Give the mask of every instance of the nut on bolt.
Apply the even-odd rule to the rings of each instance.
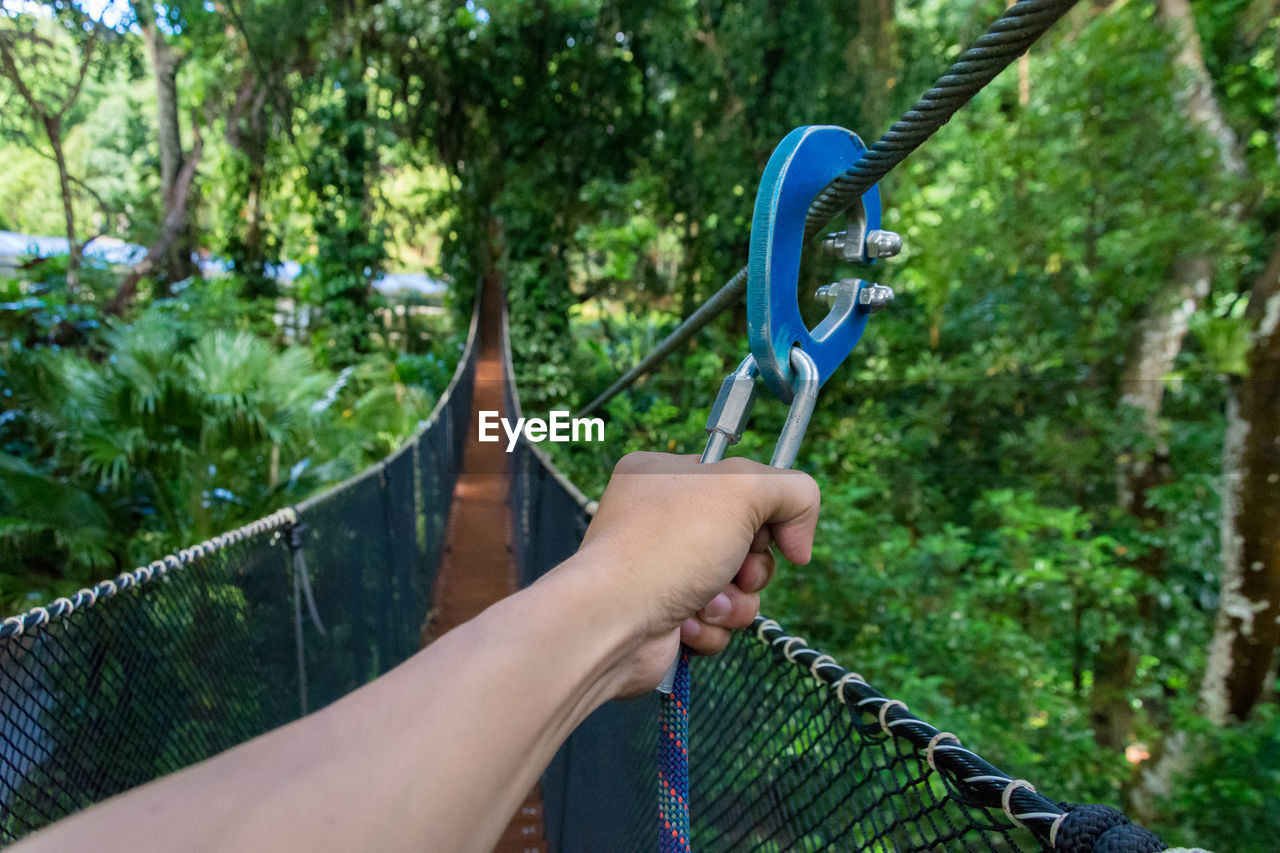
[[[860,279],[852,278],[844,278],[830,284],[819,287],[814,293],[815,297],[829,305],[834,305],[843,293],[856,294],[863,283]]]
[[[845,258],[845,247],[848,240],[848,235],[846,231],[842,231],[829,234],[822,242],[822,247],[827,253],[836,257]]]
[[[860,309],[868,313],[875,313],[888,307],[894,302],[895,294],[890,287],[878,284],[867,284],[859,291],[857,302]]]
[[[869,258],[885,258],[895,256],[902,250],[902,236],[895,232],[883,230],[873,230],[866,236],[866,253]]]

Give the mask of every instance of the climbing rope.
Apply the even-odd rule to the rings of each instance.
[[[689,783],[688,748],[690,685],[688,649],[681,649],[671,693],[662,697],[660,714],[659,803],[660,837],[659,850],[663,853],[679,853],[690,850]]]
[[[882,137],[873,144],[856,164],[835,179],[815,199],[806,218],[805,237],[812,237],[915,150],[1071,8],[1078,0],[1020,0],[995,21]],[[747,290],[748,272],[745,266],[649,353],[577,414],[578,418],[594,412],[664,360],[722,312],[736,304]]]

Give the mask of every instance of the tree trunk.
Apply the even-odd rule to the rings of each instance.
[[[1232,174],[1243,176],[1247,170],[1238,149],[1236,136],[1226,120],[1213,90],[1212,80],[1204,63],[1202,44],[1188,0],[1156,0],[1159,17],[1181,47],[1175,62],[1185,75],[1186,86],[1181,94],[1182,107],[1189,120],[1203,128],[1215,142],[1218,156],[1224,169]]]
[[[162,226],[161,233],[144,258],[126,275],[113,298],[106,303],[103,310],[107,315],[120,316],[126,310],[136,296],[138,285],[143,278],[152,275],[159,269],[185,225],[188,199],[193,186],[196,168],[202,155],[203,141],[196,128],[196,138],[191,151],[176,178],[172,199],[166,196],[166,207],[169,211]]]
[[[249,298],[275,297],[277,293],[276,281],[267,274],[262,224],[263,214],[262,194],[265,176],[265,128],[258,127],[254,131],[255,136],[245,151],[250,159],[246,196],[247,208],[247,220],[242,254],[237,262],[238,270],[243,278],[243,294]]]
[[[140,4],[135,4],[135,12],[143,28],[156,86],[157,120],[157,137],[160,162],[162,195],[164,200],[164,218],[167,223],[172,217],[177,196],[175,188],[183,169],[185,158],[181,137],[176,78],[180,63],[169,44],[165,35],[158,27],[154,16]],[[170,241],[158,266],[171,283],[191,276],[195,269],[191,259],[193,245],[186,213],[186,197],[182,201],[181,226]]]
[[[74,294],[79,290],[82,261],[82,247],[77,238],[70,176],[61,141],[61,123],[58,117],[46,115],[41,120],[50,143],[58,173],[61,197],[64,212],[65,226],[68,243],[68,256],[66,276],[66,286],[69,294]]]
[[[895,0],[859,0],[857,13],[860,30],[859,38],[851,43],[846,55],[851,78],[862,83],[861,109],[863,114],[864,132],[874,139],[890,118],[891,94],[900,73],[900,60],[895,22]]]
[[[1280,642],[1280,327],[1280,233],[1276,233],[1267,265],[1251,285],[1247,315],[1250,348],[1246,360],[1247,377],[1233,384],[1228,409],[1228,438],[1224,451],[1221,535],[1223,560],[1218,611],[1200,698],[1207,717],[1219,724],[1245,720],[1274,685],[1277,647]],[[1280,94],[1274,104],[1274,117],[1280,123]],[[1280,76],[1280,56],[1276,56],[1274,68]],[[1280,161],[1280,140],[1277,136],[1275,154]]]
[[[1251,347],[1246,360],[1248,378],[1233,383],[1228,400],[1221,501],[1221,593],[1200,698],[1203,711],[1218,726],[1245,719],[1274,678],[1276,648],[1280,638],[1280,470],[1280,280],[1280,237],[1277,233],[1268,263],[1251,288],[1247,318]],[[1164,741],[1158,760],[1141,772],[1141,784],[1132,794],[1137,817],[1148,822],[1157,817],[1157,805],[1171,793],[1173,780],[1190,768],[1193,758],[1186,733],[1178,731]],[[1223,165],[1241,175],[1246,170],[1234,147],[1234,134],[1221,117],[1202,60],[1197,63],[1201,76],[1194,86],[1188,109],[1202,109],[1202,119],[1223,152]],[[1192,52],[1198,59],[1200,44],[1186,0],[1159,0],[1163,15],[1177,14],[1183,23],[1181,62]],[[1280,120],[1280,98],[1275,109]]]
[[[1267,691],[1276,667],[1275,655],[1280,642],[1280,238],[1278,234],[1268,264],[1251,289],[1247,318],[1251,346],[1247,360],[1248,376],[1234,383],[1229,404],[1222,502],[1222,568],[1220,600],[1201,697],[1207,717],[1219,725],[1245,720]]]
[[[1119,503],[1146,529],[1159,530],[1166,524],[1163,514],[1148,504],[1149,491],[1169,481],[1168,448],[1159,421],[1164,395],[1164,378],[1172,369],[1189,328],[1190,318],[1208,294],[1215,265],[1212,257],[1190,256],[1175,259],[1168,287],[1145,307],[1120,379],[1121,401],[1140,410],[1144,442],[1152,449],[1147,453],[1136,447],[1124,454],[1117,464]],[[1187,0],[1156,0],[1160,18],[1182,47],[1174,60],[1184,82],[1178,98],[1186,119],[1201,128],[1214,142],[1222,170],[1241,175],[1245,168],[1237,150],[1235,135],[1225,121],[1203,59],[1201,44]],[[1137,654],[1127,633],[1122,631],[1114,640],[1102,646],[1095,662],[1094,685],[1090,698],[1090,716],[1097,744],[1109,750],[1124,749],[1131,733],[1134,714],[1128,694],[1137,666]],[[1153,579],[1163,577],[1165,557],[1162,549],[1153,548],[1138,558],[1137,567]],[[1150,600],[1139,600],[1137,609],[1143,619],[1152,618],[1155,610]]]

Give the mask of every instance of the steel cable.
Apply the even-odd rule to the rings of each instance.
[[[936,132],[961,108],[1071,8],[1078,0],[1022,0],[1007,9],[947,70],[944,74],[857,162],[820,192],[807,212],[805,238],[813,237]],[[637,364],[577,413],[578,418],[595,411],[652,369],[725,310],[735,304],[747,290],[747,270],[745,266]]]

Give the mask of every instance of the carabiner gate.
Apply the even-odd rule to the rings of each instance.
[[[723,382],[707,421],[708,441],[700,461],[704,463],[720,461],[729,447],[739,442],[756,398],[755,377],[759,371],[754,357],[749,354]],[[797,346],[791,350],[790,361],[796,385],[790,407],[769,465],[778,468],[790,468],[794,462],[813,412],[821,382],[815,361]]]

